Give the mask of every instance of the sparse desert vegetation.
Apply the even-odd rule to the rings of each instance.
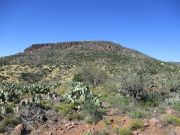
[[[147,56],[135,50],[132,50],[111,42],[101,41],[84,41],[82,42],[69,42],[53,44],[35,45],[25,50],[25,52],[20,54],[0,58],[0,132],[4,134],[10,134],[18,126],[22,127],[21,134],[36,134],[40,131],[42,135],[48,133],[57,134],[74,134],[91,135],[104,135],[108,134],[131,135],[145,134],[150,135],[156,132],[164,132],[169,128],[178,134],[180,123],[180,68],[173,64],[157,60]],[[152,127],[156,129],[150,133]]]

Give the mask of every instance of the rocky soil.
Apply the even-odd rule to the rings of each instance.
[[[112,113],[113,111],[111,110],[108,115],[103,118],[105,119],[100,121],[96,124],[88,124],[84,122],[72,121],[66,120],[62,117],[58,116],[55,112],[43,112],[42,110],[38,110],[32,109],[29,114],[31,116],[24,118],[24,121],[8,133],[5,133],[5,135],[19,135],[23,134],[38,135],[87,135],[98,135],[98,133],[112,135],[119,135],[116,131],[117,129],[122,128],[129,127],[129,126],[134,120],[131,118],[127,116],[114,113]],[[170,125],[161,120],[157,118],[151,118],[147,119],[142,119],[144,128],[143,130],[136,130],[132,131],[132,135],[180,135],[180,127],[176,127],[172,125]],[[173,113],[171,109],[167,110],[167,114],[169,114]],[[31,112],[34,111],[34,114]],[[108,120],[108,124],[106,123]],[[33,120],[35,121],[30,121]]]

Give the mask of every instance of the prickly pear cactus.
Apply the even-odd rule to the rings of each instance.
[[[101,104],[100,99],[99,101],[99,96],[96,95],[92,93],[92,92],[89,88],[89,87],[80,82],[75,82],[72,84],[72,88],[70,89],[69,90],[63,97],[63,98],[66,102],[70,102],[74,104],[78,107],[80,106],[84,103],[89,101],[89,100],[93,101],[94,104],[98,106],[102,105]]]
[[[50,89],[55,89],[58,85],[59,87],[60,83],[56,83],[45,85],[35,84],[29,85],[25,85],[25,86],[9,83],[0,83],[0,115],[6,115],[7,111],[7,106],[11,104],[18,105],[16,104],[23,105],[27,105],[33,103],[37,104],[41,104],[41,100],[42,100],[46,99],[51,100],[50,93]],[[14,113],[18,113],[19,111],[19,107],[14,107],[13,110]],[[23,95],[25,94],[28,94],[29,97],[24,99]],[[55,97],[55,93],[53,93],[54,98]]]

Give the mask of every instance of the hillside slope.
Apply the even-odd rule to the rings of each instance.
[[[172,64],[163,62],[150,57],[139,52],[135,50],[126,48],[118,44],[112,42],[104,41],[83,41],[79,42],[66,42],[58,43],[40,44],[36,44],[24,50],[24,52],[12,56],[4,57],[0,59],[1,71],[0,77],[2,80],[6,80],[14,82],[17,82],[21,81],[20,73],[36,73],[40,75],[41,80],[48,80],[55,79],[68,76],[72,76],[76,70],[80,69],[81,66],[87,63],[93,63],[106,71],[112,75],[117,75],[123,72],[127,74],[143,69],[150,74],[153,75],[159,74],[160,75],[170,75],[180,70],[178,67]],[[23,67],[28,66],[32,68],[25,68]],[[14,81],[13,81],[9,78],[14,78]]]
[[[157,134],[161,135],[180,134],[180,68],[175,64],[157,60],[135,50],[126,48],[118,44],[105,41],[83,41],[81,42],[67,42],[59,43],[39,44],[33,45],[25,49],[23,53],[19,53],[11,56],[0,58],[0,134],[13,134],[18,132],[20,134],[50,134],[79,135],[91,134],[96,135],[102,134],[113,135],[115,134],[120,135],[142,134],[151,135]]]

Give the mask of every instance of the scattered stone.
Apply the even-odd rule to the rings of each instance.
[[[144,121],[144,127],[148,127],[149,125],[149,121],[150,120],[146,119]]]
[[[180,127],[176,127],[175,129],[176,135],[180,135]]]
[[[69,130],[71,129],[74,128],[74,126],[70,126],[65,129]]]
[[[76,123],[74,122],[72,122],[71,125],[72,126],[76,125]]]
[[[61,127],[59,127],[59,130],[61,131],[65,130]]]
[[[64,125],[66,129],[68,127],[71,126],[71,123],[67,123]]]
[[[175,110],[170,108],[171,109],[167,109],[166,112],[166,114],[171,115],[173,115],[175,112]]]
[[[50,127],[49,123],[48,125],[47,123],[44,127],[47,129],[51,128]]]
[[[141,135],[139,130],[136,130],[131,133],[134,135]]]
[[[53,133],[51,132],[46,132],[45,135],[53,135]]]
[[[149,125],[152,126],[156,126],[160,124],[159,120],[155,119],[157,118],[153,118],[149,120]]]
[[[132,119],[126,116],[122,118],[123,125],[124,125],[130,122]]]
[[[69,130],[76,127],[74,126],[78,124],[73,122],[71,123],[67,123],[64,125],[67,130]]]
[[[157,113],[157,111],[158,110],[154,109],[154,113]]]
[[[175,133],[177,132],[173,131],[170,131],[168,135],[175,135],[179,135]]]
[[[40,130],[36,130],[34,131],[29,135],[40,135],[41,133],[41,131]]]
[[[65,123],[61,121],[60,123],[59,121],[59,125],[63,125]]]
[[[84,133],[90,135],[96,135],[96,133],[94,131],[88,130]]]
[[[160,123],[159,122],[156,126],[156,127],[161,128],[164,126]]]
[[[102,102],[102,107],[107,108],[111,107],[110,106],[110,104],[106,102]]]
[[[117,108],[113,109],[112,107],[107,114],[108,116],[112,116],[120,114],[119,113],[119,109]]]

